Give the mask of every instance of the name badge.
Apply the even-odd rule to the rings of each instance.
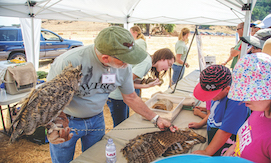
[[[117,82],[116,81],[116,75],[114,74],[103,74],[102,77],[102,83],[108,83],[109,84]]]

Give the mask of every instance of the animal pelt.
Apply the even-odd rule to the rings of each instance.
[[[193,145],[188,145],[186,144],[196,139],[198,143],[202,143],[206,142],[206,138],[198,134],[192,130],[187,128],[183,130],[178,130],[174,133],[168,130],[164,131],[160,131],[148,133],[140,135],[133,139],[129,141],[126,145],[121,151],[126,158],[129,163],[148,163],[155,160],[156,159],[160,156],[168,156],[173,154],[177,154],[181,153],[181,151],[178,147],[178,151],[176,153],[176,148],[174,148],[175,145],[179,146],[179,144],[187,145],[183,147],[183,151],[187,153],[189,149],[193,148],[194,143]]]
[[[72,100],[74,93],[78,90],[80,82],[82,75],[81,71],[83,66],[79,65],[75,69],[70,62],[69,65],[63,69],[62,73],[58,75],[50,81],[43,84],[37,88],[32,90],[28,96],[28,97],[23,100],[20,111],[17,116],[13,122],[10,131],[14,130],[11,135],[10,142],[12,143],[19,137],[23,135],[29,135],[33,134],[38,127],[42,126],[46,126],[50,123],[51,124],[70,102]]]

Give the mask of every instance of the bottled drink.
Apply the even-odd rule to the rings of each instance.
[[[113,141],[113,139],[109,138],[107,143],[105,152],[106,154],[106,163],[115,163],[117,159],[116,156],[116,147]]]

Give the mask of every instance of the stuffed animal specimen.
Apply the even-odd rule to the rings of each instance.
[[[30,135],[34,133],[36,129],[40,126],[45,126],[50,125],[55,127],[56,126],[52,121],[56,119],[56,118],[64,109],[70,102],[72,100],[73,96],[78,89],[82,75],[81,71],[83,67],[80,65],[74,68],[71,63],[63,69],[62,73],[58,75],[53,79],[45,83],[37,88],[32,90],[28,97],[23,100],[20,111],[15,119],[12,124],[11,130],[13,129],[10,140],[11,144],[19,137],[23,135]]]
[[[165,153],[164,157],[165,156],[182,153],[180,152],[182,151],[178,148],[171,147],[172,145],[174,146],[179,145],[175,143],[184,144],[188,141],[193,141],[195,138],[198,142],[202,143],[206,142],[206,138],[194,132],[193,130],[187,128],[183,130],[178,130],[174,133],[168,130],[164,131],[160,131],[148,133],[140,135],[133,139],[129,141],[126,145],[121,151],[126,158],[129,163],[148,163],[155,160],[156,159],[160,156]],[[187,146],[182,149],[186,152],[194,146]]]
[[[158,101],[154,104],[152,108],[158,109],[162,110],[171,111],[173,107],[173,102],[167,99],[158,99]]]
[[[151,78],[153,77],[147,77],[149,78],[144,78],[141,80],[141,84],[148,84],[156,80],[156,79]],[[164,82],[162,78],[161,80],[159,77],[159,81],[161,81],[161,84],[159,84],[160,87],[163,83]]]

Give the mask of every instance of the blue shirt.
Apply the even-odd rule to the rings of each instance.
[[[216,101],[212,101],[211,105],[210,114],[210,115],[207,122],[207,131],[210,131],[211,128],[217,128],[229,133],[236,135],[238,130],[246,120],[249,114],[249,110],[245,105],[244,103],[240,103],[239,101],[234,101],[226,97],[224,98]]]

